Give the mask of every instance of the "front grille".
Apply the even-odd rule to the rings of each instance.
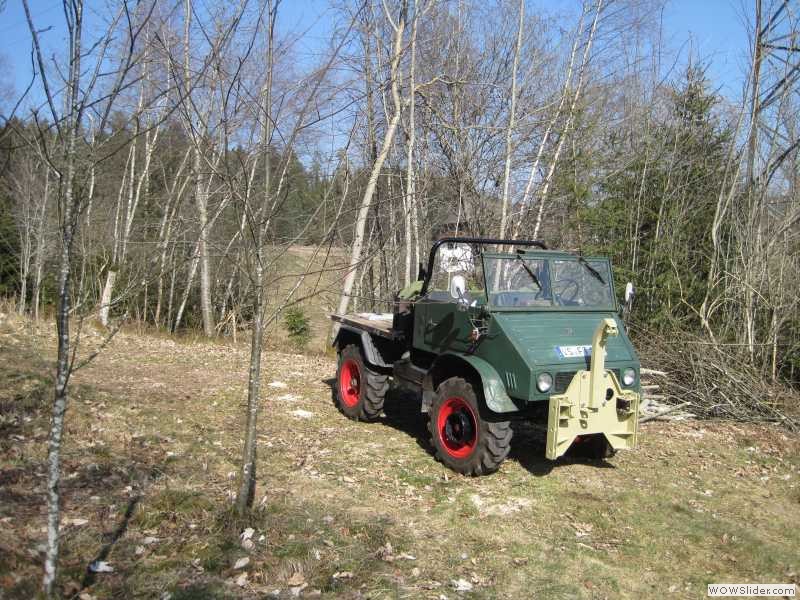
[[[560,372],[556,374],[555,378],[554,393],[564,393],[577,371],[573,371],[571,372]]]
[[[578,371],[572,371],[568,372],[560,372],[556,374],[554,384],[554,393],[560,394],[565,392],[570,383],[577,372]],[[620,369],[610,369],[614,374],[619,382],[620,379]]]

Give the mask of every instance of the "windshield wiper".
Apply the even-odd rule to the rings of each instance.
[[[530,277],[540,290],[543,289],[537,277],[527,264],[521,255],[517,254],[516,259],[520,261],[523,267]]]
[[[578,262],[584,266],[591,274],[594,277],[604,285],[605,285],[605,281],[598,271],[591,266],[582,256],[578,255],[577,258]]]

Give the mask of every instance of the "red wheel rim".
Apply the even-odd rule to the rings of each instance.
[[[339,384],[340,397],[343,403],[349,407],[353,407],[358,404],[360,393],[360,371],[358,363],[352,359],[346,359],[342,364],[340,369]]]
[[[478,424],[476,416],[471,406],[464,399],[457,397],[451,397],[444,402],[438,413],[437,422],[437,431],[442,448],[452,457],[462,459],[469,456],[473,451],[477,443],[478,431]]]

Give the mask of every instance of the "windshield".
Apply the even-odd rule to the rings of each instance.
[[[503,257],[484,256],[484,267],[490,304],[497,307],[573,307],[610,310],[615,309],[608,262],[604,260],[590,260],[582,261],[577,258],[551,259],[535,258],[518,255]]]

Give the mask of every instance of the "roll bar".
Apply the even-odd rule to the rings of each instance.
[[[447,243],[456,243],[486,245],[529,246],[534,246],[544,250],[548,249],[544,242],[537,240],[524,240],[502,239],[474,237],[446,237],[438,240],[432,245],[428,260],[428,265],[423,284],[420,294],[423,296],[427,293],[434,266],[435,255],[440,246]]]

